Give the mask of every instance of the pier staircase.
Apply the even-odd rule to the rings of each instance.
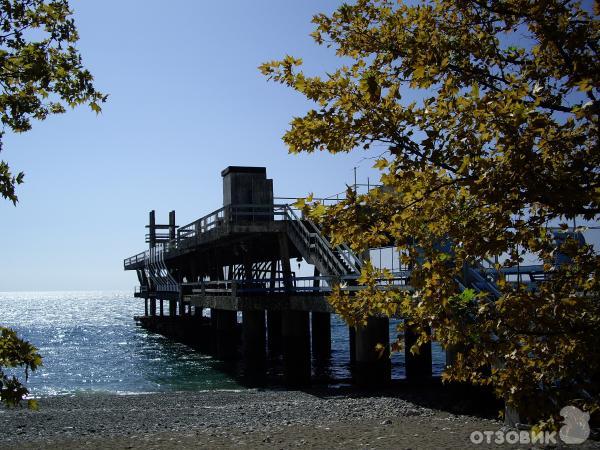
[[[497,282],[500,277],[504,277],[507,283],[533,291],[537,289],[540,283],[548,279],[552,272],[548,272],[542,264],[520,265],[498,269],[492,261],[484,258],[481,262],[467,266],[465,266],[462,277],[456,281],[462,291],[468,288],[473,289],[476,293],[483,292],[489,293],[493,299],[499,299],[502,295],[498,287]],[[565,239],[570,238],[580,245],[585,245],[585,239],[581,231],[571,231],[555,230],[554,235],[555,255],[553,260],[548,262],[555,268],[570,262],[570,258],[559,250]]]
[[[316,225],[310,220],[300,218],[296,212],[288,205],[284,205],[284,209],[285,213],[284,217],[290,225],[288,228],[288,235],[290,239],[307,262],[314,265],[321,275],[332,276],[338,278],[360,275],[362,262],[358,256],[346,245],[341,245],[334,248]]]
[[[475,265],[465,266],[462,277],[455,280],[460,288],[461,292],[468,288],[473,289],[475,293],[486,292],[490,294],[495,300],[499,299],[502,295],[497,286],[496,281],[498,279],[499,273],[495,270],[489,270],[479,263]]]

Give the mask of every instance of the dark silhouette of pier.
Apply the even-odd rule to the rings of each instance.
[[[259,375],[264,371],[267,355],[282,354],[284,382],[292,387],[311,383],[311,361],[327,360],[331,352],[331,307],[326,299],[336,285],[351,295],[361,288],[356,282],[367,255],[356,255],[347,245],[333,246],[317,226],[289,204],[275,202],[272,180],[267,178],[266,168],[229,166],[223,172],[223,207],[185,226],[176,226],[175,210],[170,212],[168,224],[157,224],[154,211],[150,211],[146,237],[147,250],[124,260],[124,270],[135,270],[140,284],[134,295],[145,300],[145,315],[135,318],[143,327],[192,343],[220,360],[232,360],[241,357],[250,372]],[[387,317],[371,317],[366,325],[349,329],[348,340],[354,383],[363,386],[384,386],[391,380],[389,321]],[[463,277],[457,281],[461,289],[469,288],[499,296],[495,282],[499,272],[481,266],[465,268]],[[405,353],[406,380],[422,382],[432,378],[431,344],[421,346],[419,354]],[[380,287],[410,290],[408,268],[400,268]],[[534,284],[544,277],[542,266],[527,266],[518,269],[519,282]],[[291,269],[291,260],[305,261],[314,267],[312,276],[300,276]],[[407,350],[417,339],[408,328],[404,336]],[[203,309],[210,309],[210,320],[203,316]],[[237,320],[240,310],[242,316],[241,331]],[[377,343],[386,347],[383,352],[376,350]],[[446,352],[450,363],[453,352]]]

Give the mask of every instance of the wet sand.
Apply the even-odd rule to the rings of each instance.
[[[157,449],[180,448],[342,448],[424,449],[502,448],[502,446],[471,443],[469,437],[472,431],[499,431],[504,424],[494,418],[496,405],[478,403],[477,397],[467,401],[436,386],[415,389],[403,388],[375,393],[361,392],[350,389],[315,389],[303,391],[263,390],[158,393],[137,395],[92,394],[39,399],[40,411],[30,411],[24,408],[0,409],[0,448],[42,448],[63,449],[90,448]],[[591,441],[576,448],[600,448],[599,442]]]

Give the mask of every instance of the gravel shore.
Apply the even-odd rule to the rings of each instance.
[[[39,411],[30,411],[24,408],[0,409],[0,448],[122,448],[126,449],[159,448],[230,448],[235,447],[258,448],[353,448],[428,449],[501,448],[493,445],[473,445],[469,438],[472,431],[501,430],[502,423],[486,414],[476,416],[454,412],[463,408],[455,400],[447,399],[433,388],[425,393],[417,394],[407,390],[370,394],[347,390],[318,389],[303,391],[254,390],[158,393],[135,395],[93,394],[39,399]],[[588,442],[577,448],[600,448],[597,442]],[[442,405],[442,409],[434,409],[429,406],[434,401]]]

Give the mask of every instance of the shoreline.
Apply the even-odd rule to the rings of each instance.
[[[375,392],[352,389],[330,389],[316,388],[301,390],[250,389],[239,391],[187,391],[126,395],[103,393],[39,398],[39,411],[30,411],[25,408],[0,409],[0,448],[18,448],[134,448],[229,448],[236,447],[257,448],[401,448],[424,449],[455,448],[506,448],[500,445],[473,445],[468,438],[473,431],[500,430],[503,424],[493,416],[493,410],[471,413],[479,405],[459,401],[454,393],[434,385],[415,388],[398,388]],[[600,448],[597,442],[588,442],[577,448]],[[439,406],[432,408],[434,400]]]

